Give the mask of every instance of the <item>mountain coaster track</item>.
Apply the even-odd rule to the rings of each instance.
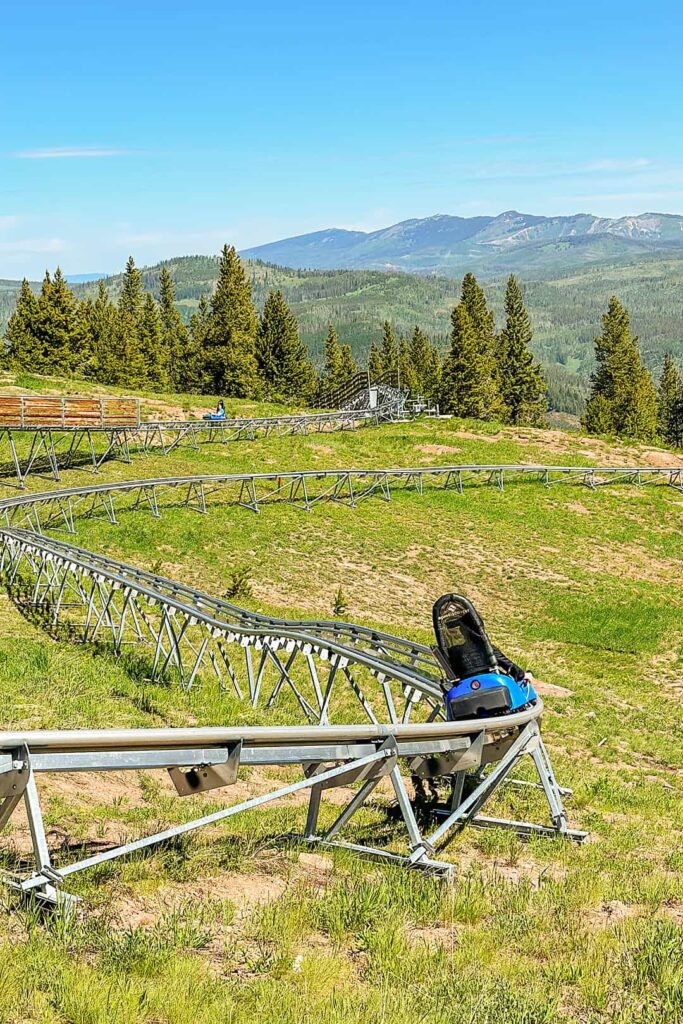
[[[468,822],[512,828],[520,834],[564,835],[581,841],[585,834],[568,829],[562,796],[540,735],[542,701],[513,716],[446,722],[441,670],[430,647],[357,624],[323,620],[291,620],[254,613],[189,586],[46,535],[46,530],[75,534],[78,520],[96,516],[114,525],[130,511],[143,511],[159,518],[169,508],[183,507],[205,514],[225,503],[257,512],[271,503],[287,502],[309,512],[326,500],[354,506],[373,495],[387,502],[397,490],[445,489],[458,495],[473,486],[503,487],[518,480],[597,487],[611,483],[658,484],[683,490],[682,468],[469,465],[375,470],[360,469],[199,475],[108,483],[14,496],[0,502],[0,572],[14,602],[58,636],[107,647],[118,654],[132,644],[149,651],[149,677],[189,688],[213,683],[240,700],[301,724],[221,728],[0,732],[0,827],[7,823],[21,799],[28,807],[36,870],[13,883],[52,902],[65,898],[61,885],[69,874],[135,851],[301,790],[309,790],[309,809],[304,835],[309,842],[342,845],[365,854],[449,875],[453,865],[435,859],[435,850]],[[239,765],[302,765],[304,778],[268,793],[65,866],[52,867],[35,780],[39,772],[167,768],[181,796],[227,786],[236,780]],[[407,831],[408,853],[338,841],[337,834],[365,803],[382,779],[389,780]],[[484,816],[479,811],[524,755],[530,754],[550,809],[551,827]],[[426,780],[444,778],[451,783],[451,797],[439,824],[426,834],[418,824],[402,772]],[[325,830],[318,829],[321,798],[327,788],[355,786],[345,807]]]

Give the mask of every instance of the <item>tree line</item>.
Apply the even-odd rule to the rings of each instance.
[[[683,381],[670,353],[666,353],[658,388],[642,361],[637,338],[631,331],[629,314],[616,297],[612,296],[602,320],[602,333],[594,339],[596,368],[591,377],[591,391],[582,420],[583,427],[591,434],[608,434],[649,442],[659,439],[674,447],[683,445]]]
[[[14,368],[90,379],[105,384],[141,389],[211,394],[229,397],[295,400],[312,404],[343,388],[359,371],[349,344],[340,344],[334,325],[329,326],[324,346],[324,364],[318,373],[300,337],[297,319],[279,290],[269,291],[260,316],[253,303],[251,283],[234,247],[223,246],[217,283],[210,297],[202,295],[187,326],[176,308],[174,283],[166,266],[161,268],[157,298],[144,288],[142,275],[131,256],[128,260],[117,299],[113,301],[103,280],[95,297],[78,300],[59,269],[46,275],[36,296],[25,279],[5,334],[5,363]],[[443,411],[462,416],[530,424],[543,423],[547,404],[544,377],[528,349],[533,334],[517,279],[509,278],[505,300],[505,325],[498,333],[483,290],[471,273],[462,282],[461,300],[451,314],[450,347],[443,359],[423,330],[417,325],[408,338],[397,338],[390,321],[383,323],[381,340],[371,345],[367,369],[370,380],[391,377],[430,404],[439,404]]]

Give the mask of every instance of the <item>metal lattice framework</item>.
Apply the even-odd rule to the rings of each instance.
[[[186,420],[148,421],[120,426],[52,426],[24,423],[13,426],[0,424],[0,452],[4,448],[7,454],[4,465],[0,463],[1,476],[13,475],[22,489],[29,474],[46,474],[58,481],[62,470],[86,465],[96,473],[105,461],[116,458],[128,463],[135,452],[168,454],[180,447],[198,448],[200,444],[221,444],[263,438],[327,433],[357,428],[402,418],[404,414],[406,395],[397,389],[386,389],[379,395],[377,404],[372,407],[367,389],[346,408],[328,412],[306,413],[273,417],[236,418],[220,420]]]
[[[119,654],[129,644],[147,651],[150,677],[174,680],[185,689],[213,682],[258,709],[279,709],[298,726],[228,730],[137,730],[124,734],[114,730],[51,734],[0,734],[0,827],[6,823],[21,799],[27,804],[37,869],[16,884],[55,900],[67,875],[302,789],[311,792],[305,838],[330,844],[384,778],[393,789],[408,835],[408,854],[345,843],[358,851],[447,874],[451,866],[434,858],[434,850],[468,822],[509,827],[523,834],[561,834],[580,840],[585,834],[568,829],[562,797],[539,732],[542,703],[507,718],[454,723],[445,721],[441,672],[429,647],[353,623],[322,620],[290,620],[254,613],[190,587],[45,534],[45,530],[75,532],[78,518],[99,516],[115,525],[128,510],[144,510],[158,518],[166,508],[184,506],[203,514],[228,501],[255,512],[273,502],[288,502],[309,511],[325,500],[353,505],[373,495],[389,501],[396,490],[442,488],[459,494],[469,485],[491,485],[502,490],[507,482],[570,483],[596,488],[607,483],[660,484],[681,490],[681,468],[615,468],[474,465],[390,470],[356,470],[177,477],[95,485],[13,497],[0,502],[0,572],[15,602],[51,629],[76,641],[106,645]],[[45,771],[88,771],[148,767],[167,767],[181,795],[231,785],[241,764],[301,764],[305,779],[228,808],[58,869],[51,866],[34,773]],[[551,812],[552,827],[483,816],[480,809],[523,756],[531,756]],[[441,809],[443,820],[428,836],[419,828],[400,767],[421,779],[447,778],[451,784],[451,801]],[[318,831],[320,799],[327,788],[359,785],[331,827]]]

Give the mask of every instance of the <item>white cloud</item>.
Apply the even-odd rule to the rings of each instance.
[[[64,251],[66,247],[64,240],[57,238],[28,238],[26,239],[20,239],[0,241],[0,252],[12,254],[25,254],[56,253]]]
[[[133,151],[125,149],[93,146],[41,148],[14,152],[13,157],[19,159],[41,160],[46,159],[70,159],[93,158],[104,158],[130,155]]]

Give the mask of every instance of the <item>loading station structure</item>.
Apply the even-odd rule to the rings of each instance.
[[[22,490],[29,475],[47,475],[58,482],[62,470],[85,467],[97,472],[105,461],[115,458],[129,463],[134,452],[168,454],[180,447],[198,448],[199,444],[222,444],[273,436],[305,435],[355,429],[404,417],[407,397],[400,389],[387,385],[376,385],[370,389],[366,384],[344,408],[319,412],[290,414],[281,416],[214,419],[141,420],[139,399],[111,397],[96,398],[23,395],[0,395],[0,451],[4,448],[7,453],[5,464],[0,463],[0,476],[13,476]]]

